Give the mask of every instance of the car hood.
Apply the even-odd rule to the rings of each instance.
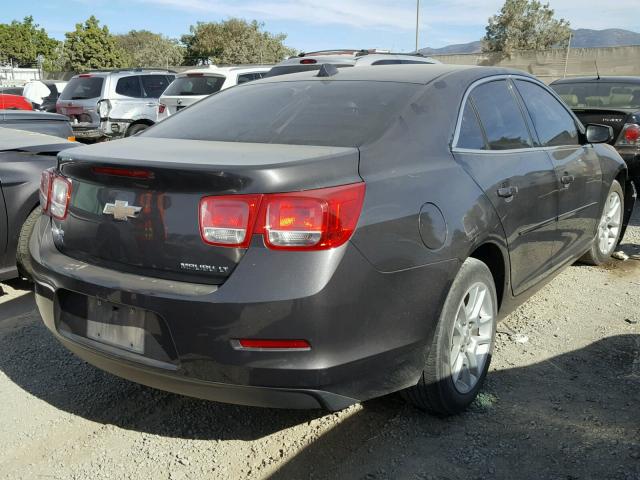
[[[49,135],[27,131],[0,127],[0,151],[20,150],[23,151],[43,151],[50,147],[54,146],[58,147],[62,145],[66,148],[70,148],[78,145],[78,144],[56,136]]]

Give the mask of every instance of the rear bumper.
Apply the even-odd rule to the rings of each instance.
[[[308,261],[302,265],[288,252],[276,255],[254,243],[229,279],[221,286],[185,283],[122,273],[74,260],[58,252],[51,238],[49,218],[43,216],[31,238],[30,250],[33,261],[37,303],[45,324],[66,347],[91,364],[114,374],[151,387],[191,396],[224,402],[266,407],[343,409],[350,404],[396,391],[416,383],[423,368],[425,349],[430,342],[444,297],[458,267],[457,262],[446,262],[393,274],[380,274],[351,245],[305,257]],[[154,363],[138,355],[71,335],[60,329],[60,299],[66,292],[72,292],[154,312],[165,321],[169,333],[164,340],[171,343],[176,355],[170,364]],[[245,351],[234,349],[231,340],[238,338],[297,338],[309,340],[313,348],[309,351]]]

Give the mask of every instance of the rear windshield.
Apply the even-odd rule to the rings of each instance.
[[[251,83],[223,91],[191,106],[179,114],[157,124],[141,135],[152,137],[237,142],[288,144],[349,147],[359,146],[380,136],[394,118],[409,102],[422,86],[417,84],[365,81],[299,81],[271,83]]]
[[[183,77],[177,77],[164,92],[163,95],[168,96],[194,96],[209,95],[220,90],[225,80],[225,76],[187,76]]]
[[[79,100],[96,98],[101,96],[102,87],[104,79],[101,77],[77,77],[71,79],[65,87],[60,97],[63,100]]]
[[[319,70],[323,63],[318,63],[314,64],[292,64],[286,65],[276,66],[266,73],[265,78],[306,71],[310,71]],[[335,64],[336,68],[352,67],[352,64]]]
[[[640,108],[640,83],[636,84],[615,82],[578,82],[573,83],[550,85],[570,107],[575,108],[585,107],[606,108]]]

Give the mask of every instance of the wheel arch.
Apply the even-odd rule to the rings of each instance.
[[[504,297],[508,290],[509,279],[508,274],[509,270],[508,257],[501,247],[498,244],[491,241],[486,241],[476,246],[468,257],[476,259],[483,262],[489,269],[494,280],[498,302],[498,312],[503,304]]]

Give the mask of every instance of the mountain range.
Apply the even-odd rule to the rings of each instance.
[[[606,29],[602,30],[582,29],[575,29],[573,33],[571,44],[572,48],[587,48],[634,45],[640,45],[640,33],[622,29]],[[454,44],[439,48],[432,48],[428,47],[420,49],[420,53],[426,55],[447,54],[470,53],[479,53],[482,49],[482,40],[461,44]]]

